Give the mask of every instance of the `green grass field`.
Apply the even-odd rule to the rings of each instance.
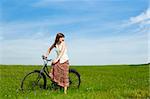
[[[63,90],[50,90],[49,88],[45,90],[40,90],[32,91],[29,93],[23,93],[20,89],[20,83],[23,77],[28,73],[35,69],[39,69],[42,67],[38,66],[27,66],[21,65],[11,66],[7,66],[1,65],[0,68],[0,95],[1,99],[142,99],[150,99],[149,72],[149,66],[147,65],[120,65],[114,66],[116,65],[110,66],[70,66],[70,68],[73,68],[77,70],[81,75],[81,80],[82,80],[80,88],[77,90],[73,89],[69,89],[67,95],[63,94]],[[48,85],[50,85],[50,81],[49,80]]]

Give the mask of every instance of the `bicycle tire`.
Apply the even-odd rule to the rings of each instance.
[[[30,85],[31,82],[31,85],[32,83],[32,88],[30,88],[31,86],[30,86],[26,85],[24,84],[26,84],[25,80],[26,82],[27,79],[28,78],[34,74],[37,74],[39,76],[37,77],[41,77],[37,79],[36,77],[36,79],[39,81],[41,81],[42,85],[38,84],[40,85],[36,86],[44,89],[46,89],[46,85],[47,81],[46,80],[46,75],[45,77],[44,73],[40,73],[40,70],[35,70],[31,72],[26,75],[21,82],[21,90],[24,90],[31,89],[30,90],[35,88],[33,88],[33,82],[35,84],[34,82],[36,81],[33,79],[31,81],[27,81],[28,84],[29,82],[29,85]],[[29,88],[27,88],[25,88],[25,85],[27,87]],[[42,77],[42,82],[41,80]],[[38,83],[39,83],[39,82],[38,81]]]
[[[74,69],[69,69],[69,87],[72,88],[70,87],[75,88],[79,88],[80,86],[81,81],[80,76],[80,74]],[[73,81],[73,77],[71,77],[72,73],[76,78],[74,79],[77,79]]]

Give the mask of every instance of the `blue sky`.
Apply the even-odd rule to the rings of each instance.
[[[148,38],[150,27],[150,4],[149,0],[20,0],[22,1],[14,0],[1,0],[2,4],[1,6],[0,21],[1,25],[0,32],[0,53],[1,51],[0,60],[0,64],[42,64],[40,56],[46,52],[48,47],[51,45],[57,32],[63,32],[66,36],[66,41],[68,45],[68,51],[70,59],[70,63],[74,65],[85,65],[118,64],[133,64],[144,63],[148,62],[148,42]],[[55,58],[54,51],[53,51],[49,58]]]

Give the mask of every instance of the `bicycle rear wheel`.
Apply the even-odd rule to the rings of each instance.
[[[46,78],[44,74],[45,73],[40,73],[40,71],[38,70],[33,70],[35,71],[31,72],[24,77],[21,83],[21,89],[25,91],[35,90],[40,89],[46,89]]]
[[[80,76],[80,75],[77,71],[73,69],[69,69],[69,88],[73,89],[71,88],[75,89],[73,88],[79,88],[80,86],[81,81]]]

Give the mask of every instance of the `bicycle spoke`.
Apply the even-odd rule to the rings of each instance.
[[[32,72],[28,74],[22,82],[22,89],[25,90],[36,90],[40,88],[41,89],[42,87],[43,89],[45,85],[44,84],[44,79],[42,75],[41,76],[40,72]]]
[[[79,80],[78,76],[74,73],[69,73],[69,79],[70,87],[73,88],[77,88],[79,84]]]

